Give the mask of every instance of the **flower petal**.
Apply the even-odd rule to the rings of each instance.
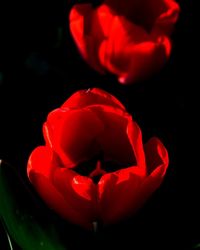
[[[177,3],[173,0],[164,0],[164,2],[166,6],[166,11],[162,13],[161,14],[157,19],[154,25],[152,30],[152,34],[158,34],[159,36],[162,34],[169,35],[172,33],[175,23],[176,23],[179,16],[180,11],[180,7],[178,3]]]
[[[144,29],[130,22],[123,17],[119,16],[114,16],[112,21],[112,25],[110,31],[109,36],[103,41],[99,50],[99,57],[101,64],[105,66],[107,69],[113,73],[118,75],[123,73],[127,71],[129,64],[130,57],[126,57],[125,61],[123,57],[123,52],[126,47],[130,44],[137,44],[145,41],[149,39],[149,35],[146,33]]]
[[[147,0],[149,1],[144,0],[140,0],[128,1],[130,0],[120,1],[106,0],[105,3],[107,5],[113,10],[120,16],[124,16],[125,17],[133,23],[138,25],[142,27],[147,31],[151,30],[152,27],[154,23],[158,16],[160,16],[166,9],[166,7],[163,0]]]
[[[76,4],[71,10],[69,18],[70,24],[70,29],[73,37],[83,57],[90,65],[90,66],[101,73],[105,72],[99,63],[99,61],[97,55],[98,48],[102,39],[102,32],[99,25],[97,20],[95,11],[93,9],[91,4]]]
[[[151,41],[140,43],[142,44],[135,45],[131,45],[126,48],[125,49],[121,55],[121,61],[128,62],[128,67],[127,72],[120,75],[119,75],[118,79],[120,83],[127,84],[125,83],[130,83],[143,79],[147,78],[146,77],[151,75],[157,71],[162,68],[170,54],[171,50],[171,44],[170,40],[166,37],[161,37],[155,42]]]
[[[120,170],[113,173],[104,175],[100,180],[98,184],[99,196],[100,215],[102,220],[105,224],[116,222],[128,216],[133,213],[134,213],[140,202],[138,198],[138,193],[141,187],[142,182],[145,177],[143,172],[140,172],[141,169],[138,167],[132,167]]]
[[[131,117],[127,113],[120,109],[109,106],[101,105],[94,105],[90,106],[90,110],[95,113],[102,122],[104,124],[104,128],[99,135],[97,140],[103,153],[105,160],[109,161],[109,160],[118,162],[121,165],[129,166],[134,164],[136,162],[133,150],[126,132],[127,128],[128,120]],[[107,168],[106,171],[110,171]]]
[[[67,110],[59,109],[49,114],[46,124],[46,128],[48,132],[49,137],[55,151],[59,156],[63,162],[64,166],[70,168],[76,166],[80,162],[88,159],[95,155],[99,152],[99,147],[96,141],[97,137],[104,128],[102,123],[94,113],[89,110],[84,109],[74,110]]]
[[[109,36],[111,28],[112,28],[113,19],[115,16],[115,12],[108,6],[104,4],[103,4],[99,6],[96,11],[97,15],[96,13],[99,23],[99,24],[103,33],[102,41],[105,37],[106,38]]]
[[[53,154],[50,148],[44,146],[40,146],[34,149],[34,150],[31,154],[28,160],[27,173],[29,178],[31,178],[31,173],[33,170],[33,172],[41,174],[47,178],[49,178],[54,167],[51,163],[53,160]]]
[[[167,150],[166,149],[159,139],[155,138],[153,138],[149,140],[149,141],[145,146],[146,159],[148,171],[152,171],[145,179],[141,186],[141,188],[139,192],[138,193],[138,199],[140,199],[140,204],[142,205],[152,194],[154,192],[158,189],[162,182],[167,170],[169,162]]]
[[[116,98],[112,95],[105,91],[98,88],[93,88],[91,89],[78,91],[71,96],[61,107],[61,108],[66,109],[83,108],[87,106],[94,105],[108,105],[123,109],[124,111],[125,109],[125,108],[121,102]]]
[[[146,158],[147,170],[149,174],[153,174],[153,171],[157,168],[155,167],[163,165],[162,166],[163,171],[162,175],[164,176],[168,166],[169,162],[168,153],[166,149],[162,143],[158,138],[154,137],[153,137],[145,144],[144,149]]]
[[[119,82],[124,83],[131,83],[148,76],[152,74],[163,66],[170,54],[171,48],[171,43],[169,39],[165,36],[156,36],[147,34],[145,30],[138,26],[126,20],[125,18],[116,16],[113,20],[112,27],[108,39],[103,41],[99,50],[99,57],[101,64],[105,66],[108,70],[117,75]]]
[[[36,173],[32,173],[31,176],[31,181],[39,194],[48,206],[55,211],[62,217],[73,223],[77,224],[89,229],[92,229],[92,225],[86,216],[80,211],[75,210],[75,209],[70,206],[68,200],[65,200],[65,196],[64,198],[59,191],[52,185],[51,181],[44,176],[40,174]]]
[[[92,222],[96,221],[97,217],[97,192],[96,194],[97,189],[96,186],[90,178],[83,176],[81,176],[69,169],[63,168],[56,168],[52,176],[52,183],[54,186],[59,192],[67,202],[71,208],[75,211],[79,212],[79,211],[81,207],[81,215],[88,221],[92,224]]]
[[[115,172],[111,174],[107,174],[103,176],[98,184],[99,198],[100,214],[102,219],[105,224],[116,222],[124,218],[128,217],[139,209],[152,194],[161,184],[165,175],[168,164],[168,155],[166,150],[163,144],[156,138],[152,138],[145,146],[146,159],[149,173],[147,177],[140,167],[132,167],[125,169],[120,170]]]
[[[58,191],[56,186],[53,186],[51,178],[53,178],[54,173],[53,173],[56,169],[60,169],[58,165],[56,165],[56,161],[52,161],[53,157],[53,152],[47,147],[42,146],[35,149],[32,153],[30,157],[28,162],[28,166],[27,170],[30,181],[34,186],[39,194],[49,207],[54,210],[63,217],[73,223],[79,224],[87,228],[91,228],[93,226],[89,222],[87,217],[79,211],[71,207],[69,199],[68,201],[64,195]]]
[[[141,170],[145,175],[146,173],[146,166],[144,150],[143,148],[142,135],[141,131],[139,127],[135,122],[130,119],[127,128],[127,134],[129,138],[133,150],[135,155],[137,164],[136,165],[141,168],[140,172]]]

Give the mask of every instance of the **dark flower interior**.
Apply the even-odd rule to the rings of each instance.
[[[149,33],[150,33],[157,18],[168,9],[164,1],[158,0],[152,0],[146,1],[148,0],[139,0],[129,1],[131,0],[117,1],[109,0],[105,2],[110,6],[110,7],[116,11],[119,16],[123,16],[135,24],[141,26]]]
[[[85,176],[89,176],[93,181],[94,183],[98,183],[102,175],[106,173],[114,172],[120,169],[131,167],[136,165],[136,160],[132,159],[129,163],[123,164],[114,160],[106,160],[104,156],[103,152],[100,153],[94,157],[86,161],[84,161],[78,164],[73,170],[74,171],[81,175]],[[100,168],[100,169],[97,168],[101,167]]]
[[[61,147],[57,153],[60,157],[62,167],[65,167],[73,170],[82,175],[91,177],[96,182],[104,173],[111,172],[124,168],[137,165],[134,149],[131,144],[127,133],[128,119],[129,116],[123,110],[104,105],[91,105],[85,109],[77,110],[77,112],[69,111],[66,114],[66,118],[61,127],[62,127],[59,140]],[[58,154],[61,152],[68,157],[73,164],[69,165],[61,155]]]

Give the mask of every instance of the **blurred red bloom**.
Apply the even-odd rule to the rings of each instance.
[[[87,91],[83,90],[75,93],[59,108],[53,111],[48,115],[47,120],[44,124],[43,131],[46,145],[37,147],[31,154],[28,162],[28,166],[27,170],[29,179],[45,202],[60,215],[73,223],[78,224],[86,228],[92,228],[93,222],[100,221],[104,224],[113,223],[133,214],[160,185],[166,172],[168,165],[168,152],[158,138],[152,138],[143,146],[141,130],[126,111],[124,106],[113,96],[102,90],[95,88]]]
[[[143,79],[157,71],[162,67],[170,55],[171,49],[171,42],[169,37],[177,20],[180,10],[179,5],[173,0],[105,0],[100,6],[94,7],[90,4],[78,4],[73,7],[70,14],[70,29],[73,37],[83,57],[93,68],[102,73],[108,71],[116,75],[120,83],[124,84],[131,83]]]

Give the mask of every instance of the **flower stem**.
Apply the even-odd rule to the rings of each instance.
[[[98,231],[98,223],[99,222],[95,221],[93,223],[92,221],[93,227],[94,234],[95,233],[99,232]]]

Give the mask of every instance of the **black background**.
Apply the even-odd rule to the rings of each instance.
[[[21,175],[26,179],[26,163],[31,152],[35,147],[44,143],[42,135],[42,125],[50,111],[60,106],[71,94],[80,89],[85,89],[91,87],[99,87],[115,95],[127,108],[142,129],[144,142],[153,136],[158,136],[163,142],[169,151],[170,161],[169,169],[163,184],[136,216],[120,224],[104,229],[95,239],[91,234],[79,229],[73,228],[69,238],[70,245],[77,249],[88,247],[90,249],[112,248],[133,249],[191,249],[200,239],[197,228],[199,220],[198,201],[198,185],[193,185],[197,179],[197,165],[187,162],[187,150],[189,146],[186,140],[188,133],[186,126],[187,121],[185,102],[185,82],[190,87],[193,80],[193,66],[190,55],[193,36],[192,29],[192,1],[179,1],[181,6],[181,14],[172,37],[173,43],[173,50],[169,61],[160,72],[145,81],[129,86],[123,86],[117,83],[115,77],[110,75],[102,76],[95,72],[82,60],[70,35],[67,20],[70,4],[63,0],[59,1],[37,1],[29,0],[24,3],[16,1],[3,3],[1,8],[2,14],[1,48],[0,101],[0,157],[18,168]]]

